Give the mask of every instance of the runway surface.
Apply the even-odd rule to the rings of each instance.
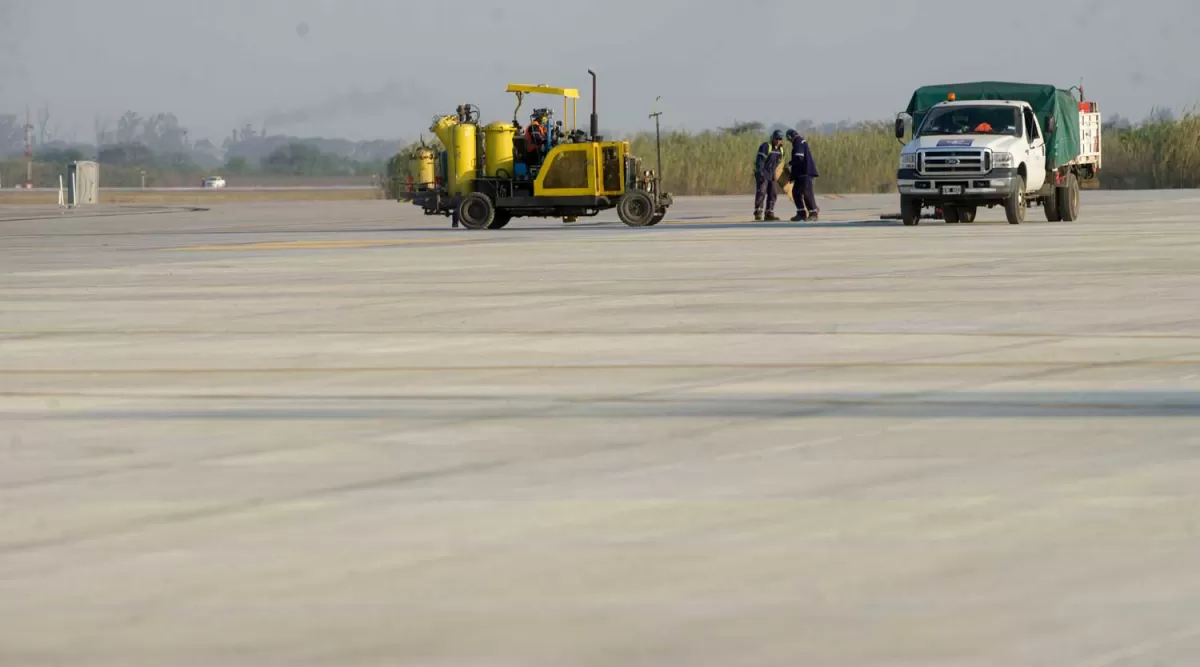
[[[748,223],[748,199],[683,199],[659,227],[629,230],[607,217],[576,223],[515,221],[507,230],[468,232],[394,202],[226,204],[204,209],[0,210],[0,665],[446,665],[981,666],[1130,667],[1195,664],[1200,649],[1200,192],[1085,193],[1079,222],[1008,225],[992,210],[974,224],[904,226],[877,218],[896,209],[895,197],[823,198],[821,223]]]

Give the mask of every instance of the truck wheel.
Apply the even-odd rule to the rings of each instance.
[[[956,224],[960,222],[960,209],[955,206],[946,206],[943,210],[943,219],[948,224]]]
[[[620,220],[629,227],[643,227],[652,225],[655,214],[655,207],[653,202],[647,194],[639,190],[631,190],[621,197],[617,205],[617,213]]]
[[[976,221],[978,206],[965,206],[958,208],[960,222],[965,223],[972,223]]]
[[[511,222],[513,215],[508,211],[496,211],[492,223],[488,225],[488,229],[501,229],[507,226]]]
[[[662,211],[655,214],[651,220],[648,226],[652,226],[656,225],[664,219],[666,212]]]
[[[1078,179],[1074,173],[1071,173],[1067,175],[1066,186],[1056,190],[1057,207],[1062,220],[1066,222],[1072,222],[1077,220],[1079,208],[1080,190]]]
[[[1051,192],[1051,194],[1043,199],[1043,208],[1047,222],[1058,222],[1062,220],[1059,204],[1059,194],[1062,189],[1056,187]]]
[[[915,198],[901,196],[901,220],[905,226],[915,226],[919,224],[921,216],[921,206],[920,201]]]
[[[1005,201],[1005,206],[1006,218],[1010,224],[1021,224],[1025,221],[1028,207],[1025,186],[1025,178],[1018,176],[1016,183],[1017,191]]]
[[[462,225],[468,229],[475,230],[487,229],[494,221],[496,212],[493,204],[487,196],[481,193],[470,193],[460,201],[457,208],[457,216]]]

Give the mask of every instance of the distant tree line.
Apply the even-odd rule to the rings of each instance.
[[[154,172],[260,174],[287,176],[356,176],[382,173],[387,160],[398,151],[400,142],[383,140],[359,142],[342,139],[310,138],[267,134],[265,128],[258,132],[248,125],[231,133],[219,148],[208,139],[190,140],[188,130],[173,113],[143,113],[128,111],[115,120],[97,117],[93,122],[94,142],[83,142],[61,136],[48,107],[44,106],[38,112],[32,143],[35,162],[61,165],[78,160],[94,160],[107,165],[134,168]],[[24,114],[0,114],[0,160],[19,161],[25,152],[26,133]]]

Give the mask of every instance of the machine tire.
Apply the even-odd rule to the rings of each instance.
[[[631,190],[621,197],[617,205],[617,213],[621,222],[631,227],[644,227],[653,225],[656,213],[653,200],[645,193],[639,190]]]
[[[664,210],[655,214],[652,218],[648,226],[652,226],[656,225],[662,221],[665,217],[666,213]]]
[[[958,224],[961,220],[961,216],[960,209],[955,206],[945,206],[943,209],[943,220],[948,224]]]
[[[1078,178],[1074,173],[1070,173],[1067,177],[1065,187],[1059,188],[1056,193],[1057,203],[1057,207],[1062,221],[1067,222],[1072,222],[1078,219],[1080,192],[1080,188]]]
[[[496,212],[492,201],[485,195],[481,193],[470,193],[461,200],[456,208],[458,218],[463,227],[472,230],[481,230],[489,228],[495,220]]]
[[[1043,208],[1047,222],[1058,222],[1062,220],[1059,198],[1062,189],[1055,187],[1051,192],[1051,194],[1043,199]]]
[[[1018,176],[1017,181],[1017,192],[1011,197],[1006,200],[1004,205],[1005,209],[1006,217],[1009,223],[1015,225],[1025,222],[1028,209],[1027,196],[1024,177]]]
[[[900,204],[901,212],[901,219],[904,226],[915,226],[919,224],[921,216],[921,207],[920,202],[915,198],[902,196]]]
[[[958,208],[960,222],[965,223],[972,223],[976,221],[978,207],[973,205],[971,206],[966,206]]]
[[[513,217],[511,213],[507,211],[496,211],[492,222],[488,225],[488,229],[501,229],[507,226],[511,221]]]

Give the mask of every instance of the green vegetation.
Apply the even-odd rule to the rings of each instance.
[[[1105,129],[1103,155],[1104,162],[1100,180],[1104,189],[1182,189],[1200,188],[1200,116],[1190,113],[1177,120],[1162,118],[1149,121],[1139,126],[1120,130]]]
[[[101,187],[141,187],[144,175],[146,187],[167,187],[198,186],[206,173],[193,165],[182,167],[176,164],[149,161],[146,165],[101,163]],[[39,188],[58,187],[60,175],[65,176],[70,162],[82,159],[94,159],[94,156],[81,156],[79,151],[68,150],[52,155],[36,155],[33,167],[33,186]],[[26,162],[22,159],[10,159],[0,163],[0,181],[6,190],[26,181]]]
[[[663,170],[668,189],[676,194],[719,195],[752,193],[754,188],[753,172],[754,158],[760,144],[767,139],[765,130],[757,134],[740,131],[724,130],[694,134],[681,132],[664,133],[662,142]],[[894,188],[895,172],[901,146],[894,137],[891,124],[869,123],[833,135],[809,137],[822,176],[815,182],[818,192],[861,193],[889,192]],[[629,138],[632,152],[642,158],[645,168],[655,168],[656,157],[654,133],[642,133]]]
[[[316,147],[302,143],[291,143],[274,150],[261,161],[261,171],[266,174],[286,176],[335,176],[352,175],[356,176],[378,174],[385,170],[385,163],[381,161],[377,163],[365,163],[339,157],[333,154],[323,152]],[[234,157],[226,164],[240,174],[248,173],[245,157]]]
[[[78,148],[49,148],[36,151],[33,173],[33,187],[58,187],[58,175],[66,175],[69,162],[81,160],[97,160],[101,166],[101,187],[142,187],[159,187],[199,186],[203,178],[211,173],[229,176],[308,177],[353,177],[372,176],[385,172],[385,162],[361,162],[336,156],[301,143],[288,144],[273,151],[258,164],[251,165],[246,158],[239,156],[230,158],[224,168],[204,169],[182,154],[157,155],[143,145],[134,143],[105,146],[96,153],[89,154]],[[11,187],[26,180],[26,164],[22,158],[10,158],[0,163],[0,184]]]

